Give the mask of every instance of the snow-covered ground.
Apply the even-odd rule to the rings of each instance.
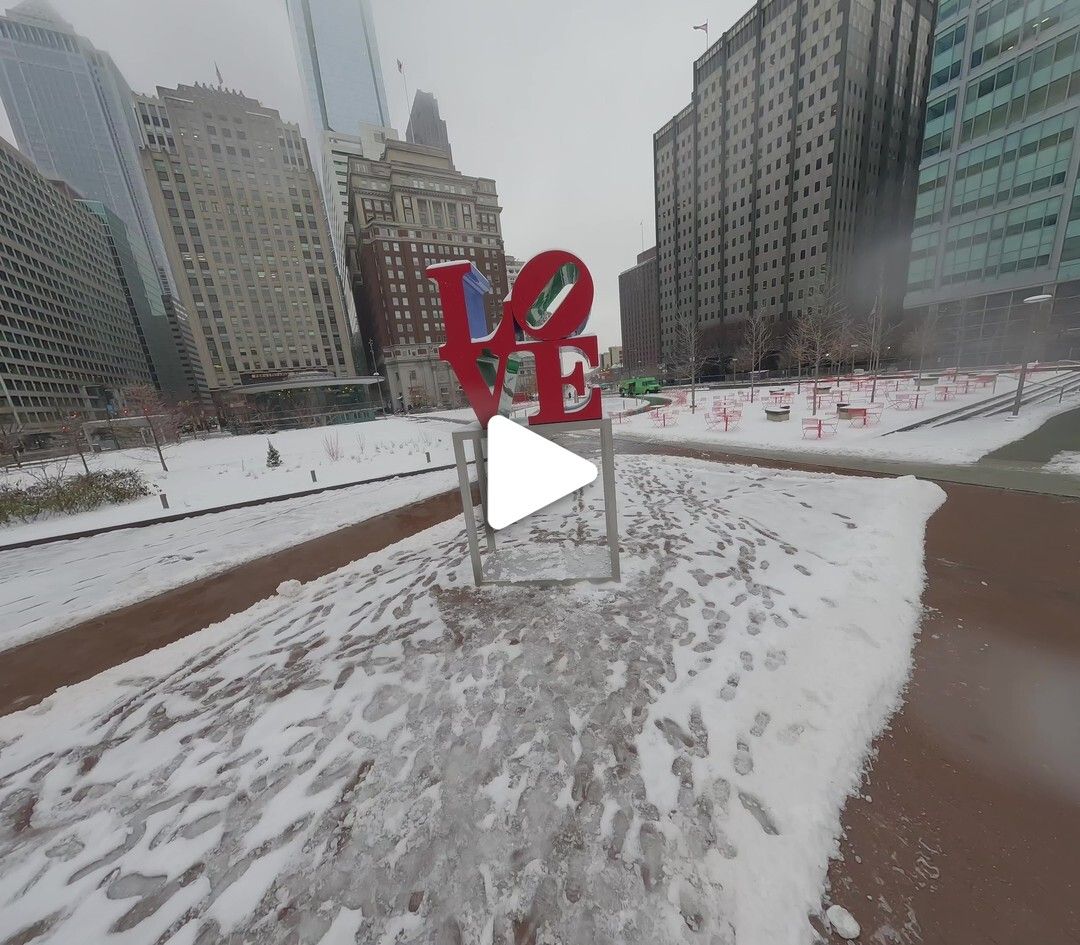
[[[1080,452],[1070,451],[1064,451],[1055,455],[1043,468],[1048,472],[1077,476],[1080,476]]]
[[[648,406],[648,400],[631,397],[623,397],[615,393],[604,393],[601,397],[602,412],[605,417],[618,417],[629,412]],[[447,419],[452,421],[475,422],[475,414],[471,407],[443,410],[421,416]],[[515,405],[512,415],[516,420],[529,415],[539,408],[537,400]]]
[[[452,470],[388,481],[211,515],[10,551],[0,551],[0,652],[204,577],[455,487],[458,479]]]
[[[858,782],[872,740],[900,701],[920,611],[923,527],[943,493],[915,479],[845,478],[728,467],[652,456],[618,458],[624,577],[620,585],[472,587],[460,517],[168,647],[54,695],[43,705],[0,720],[0,895],[4,933],[35,944],[232,942],[415,945],[489,942],[807,944],[816,938],[806,916],[820,912],[828,857],[836,852],[841,807]],[[603,521],[599,490],[592,488],[498,534],[504,548],[545,547],[555,558],[596,557]]]
[[[370,422],[261,434],[210,437],[166,446],[164,452],[168,473],[162,470],[154,448],[111,451],[89,457],[91,469],[135,468],[145,476],[155,494],[145,498],[88,512],[0,528],[0,544],[149,519],[172,513],[213,507],[404,472],[453,462],[452,444],[446,424],[424,420],[389,417]],[[284,463],[274,470],[266,467],[267,443],[274,443]],[[12,469],[1,481],[13,483],[30,479],[31,473]],[[78,457],[64,461],[69,472],[82,472]],[[165,492],[171,508],[165,512],[157,495]],[[317,482],[312,482],[310,471],[315,470]],[[338,460],[331,457],[330,452],[340,453]]]
[[[783,451],[870,457],[947,464],[967,464],[1038,429],[1049,417],[1080,406],[1080,394],[1067,395],[1060,405],[1055,398],[1049,403],[1025,406],[1017,419],[1000,416],[973,419],[941,427],[927,427],[907,432],[895,432],[901,427],[976,403],[990,395],[989,391],[979,391],[944,402],[934,400],[932,389],[927,395],[927,402],[917,410],[899,410],[886,406],[879,424],[853,428],[849,421],[839,421],[835,434],[817,438],[803,435],[801,420],[815,414],[804,393],[793,395],[791,417],[787,422],[769,422],[763,408],[768,401],[742,404],[742,422],[726,432],[721,425],[710,429],[705,416],[713,401],[733,392],[728,390],[698,391],[697,411],[692,414],[688,406],[666,409],[668,423],[675,412],[674,424],[659,426],[651,412],[625,419],[615,430],[667,442],[695,441]],[[1016,378],[1003,375],[997,383],[997,395],[1016,389]],[[796,384],[759,386],[756,398],[772,389],[796,391]],[[855,405],[869,402],[869,393],[854,393],[847,399]],[[1052,374],[1036,374],[1028,383],[1052,383]],[[835,415],[835,406],[819,407],[816,415]]]

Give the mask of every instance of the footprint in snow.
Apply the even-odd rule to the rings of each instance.
[[[766,655],[765,664],[766,669],[770,670],[774,670],[786,664],[786,651],[781,649],[769,649]]]
[[[741,741],[737,741],[737,746],[733,761],[733,765],[737,773],[744,776],[747,775],[753,771],[753,762],[748,743]]]
[[[732,701],[736,696],[740,678],[739,673],[733,673],[728,677],[726,685],[720,690],[720,697],[726,701]]]
[[[750,730],[752,736],[759,737],[763,735],[771,719],[770,713],[763,711],[759,711],[755,716],[754,723]]]
[[[755,819],[766,835],[779,835],[778,829],[762,803],[756,796],[739,790],[738,795],[742,805]]]

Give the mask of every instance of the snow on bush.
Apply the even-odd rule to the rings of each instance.
[[[27,523],[48,516],[70,515],[130,501],[150,494],[150,490],[142,475],[134,470],[111,470],[69,475],[64,464],[25,471],[25,478],[18,482],[0,484],[0,525],[7,525],[13,522]]]

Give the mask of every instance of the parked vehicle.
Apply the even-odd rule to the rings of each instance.
[[[625,380],[619,384],[619,391],[622,396],[638,396],[659,393],[661,388],[655,377],[639,377]]]

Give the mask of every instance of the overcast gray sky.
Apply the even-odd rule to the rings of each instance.
[[[693,59],[705,49],[705,34],[690,27],[708,19],[713,40],[752,4],[747,0],[372,0],[387,92],[395,126],[404,134],[408,110],[405,91],[394,61],[404,61],[410,94],[420,87],[437,94],[459,171],[496,178],[502,207],[506,250],[521,259],[554,246],[575,252],[590,266],[597,289],[591,324],[603,347],[619,341],[618,276],[641,250],[641,221],[647,247],[653,240],[652,133],[689,101]],[[295,121],[302,119],[301,97],[283,0],[51,0],[55,8],[98,46],[111,53],[134,90],[151,92],[155,86],[213,79],[216,60],[228,87],[238,88]],[[10,126],[0,107],[0,134],[11,140]]]

